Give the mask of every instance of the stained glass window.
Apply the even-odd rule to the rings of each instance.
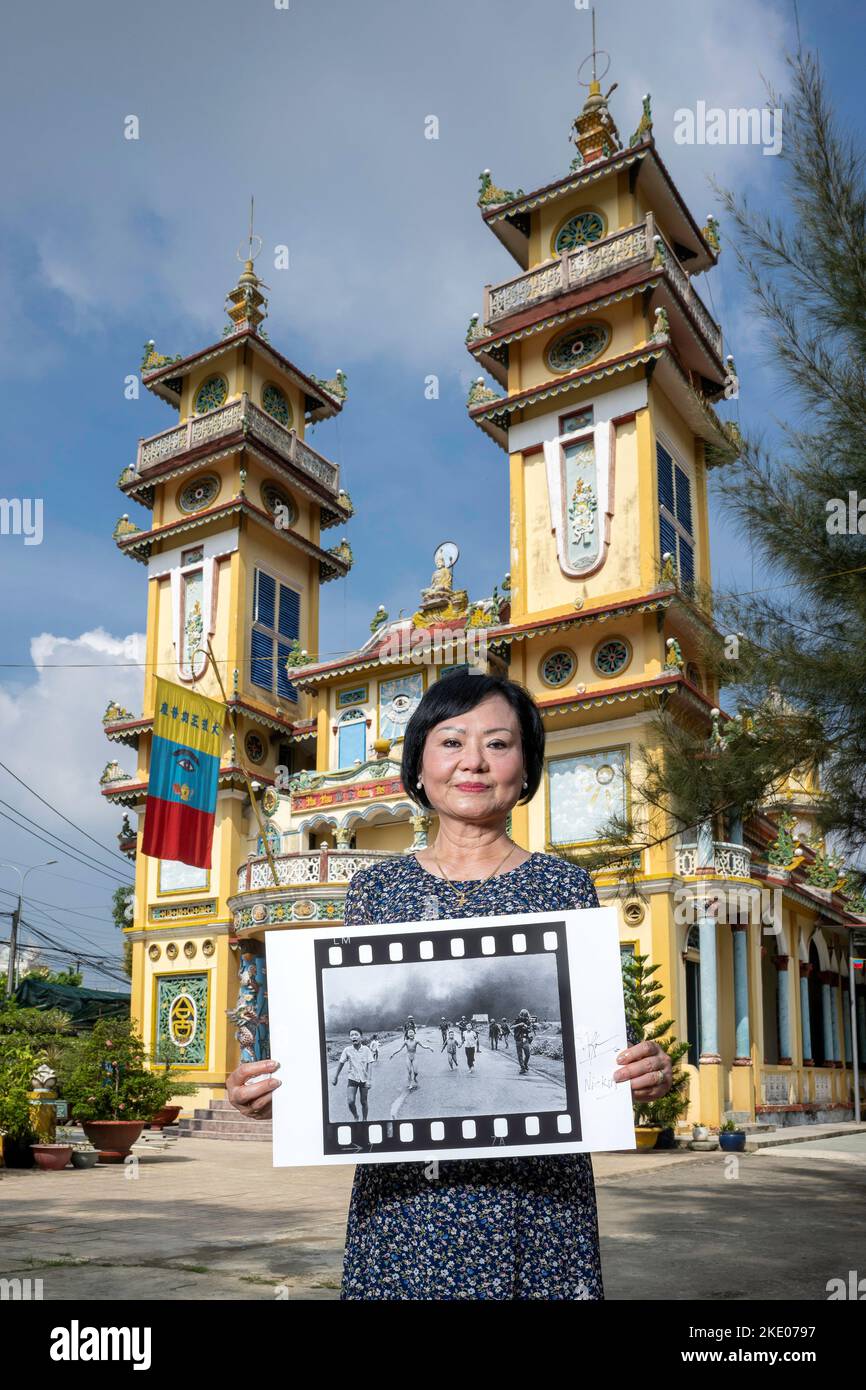
[[[194,479],[184,485],[179,495],[178,504],[182,511],[189,513],[203,509],[216,497],[220,489],[220,479],[214,475],[205,475]]]
[[[290,427],[292,416],[291,406],[284,392],[278,387],[272,384],[268,384],[263,388],[262,397],[262,403],[264,410],[286,428]]]
[[[611,638],[600,644],[595,651],[593,660],[596,671],[603,676],[612,676],[617,674],[628,665],[631,656],[630,645],[622,638]]]
[[[198,391],[195,400],[195,409],[197,413],[205,413],[222,405],[227,398],[228,388],[226,380],[221,376],[213,376],[204,382]]]
[[[610,329],[604,323],[589,323],[577,329],[572,329],[555,339],[547,350],[547,364],[550,370],[557,372],[571,371],[595,359],[605,350],[610,338]]]
[[[555,687],[563,685],[570,679],[576,669],[576,662],[572,653],[565,649],[550,652],[542,661],[541,672],[542,678],[547,684]]]
[[[602,217],[594,212],[581,212],[570,218],[557,233],[554,248],[556,254],[596,241],[604,235],[604,223]]]

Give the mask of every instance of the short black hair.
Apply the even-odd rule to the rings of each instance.
[[[540,713],[532,697],[522,685],[503,677],[475,674],[463,671],[438,679],[428,688],[409,720],[403,742],[401,777],[405,791],[414,802],[428,809],[433,809],[424,789],[417,786],[426,738],[435,725],[472,709],[490,696],[499,695],[506,699],[517,715],[526,770],[527,786],[517,803],[528,802],[534,796],[540,784],[544,764],[545,733]]]

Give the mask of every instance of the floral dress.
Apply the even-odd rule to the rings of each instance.
[[[348,1219],[341,1298],[347,1300],[601,1300],[603,1294],[593,1173],[589,1154],[553,1154],[527,1157],[441,1161],[436,1178],[425,1176],[425,1162],[359,1165],[356,1169]],[[460,908],[445,882],[425,870],[413,854],[391,859],[356,873],[348,888],[345,906],[345,926],[594,907],[599,903],[587,871],[554,856],[536,852],[514,869],[493,878]],[[469,890],[478,880],[458,884]]]

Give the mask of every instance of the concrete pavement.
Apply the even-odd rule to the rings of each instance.
[[[42,1277],[45,1299],[337,1299],[352,1167],[273,1169],[269,1144],[183,1138],[137,1145],[135,1168],[112,1167],[54,1172],[0,1170],[0,1277]],[[598,1154],[594,1157],[606,1292],[609,1299],[825,1299],[827,1280],[854,1269],[866,1276],[866,1247],[856,1214],[866,1202],[866,1128],[834,1126],[835,1137],[820,1136],[743,1155],[683,1152]]]

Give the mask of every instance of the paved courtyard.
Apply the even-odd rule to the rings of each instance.
[[[352,1168],[272,1169],[270,1144],[185,1138],[136,1146],[136,1165],[56,1172],[0,1170],[0,1276],[42,1277],[45,1299],[337,1299]],[[850,1126],[794,1143],[780,1142],[740,1156],[690,1152],[597,1155],[594,1160],[599,1207],[606,1292],[608,1299],[824,1300],[828,1279],[866,1271],[866,1242],[858,1215],[866,1205],[866,1126]]]

